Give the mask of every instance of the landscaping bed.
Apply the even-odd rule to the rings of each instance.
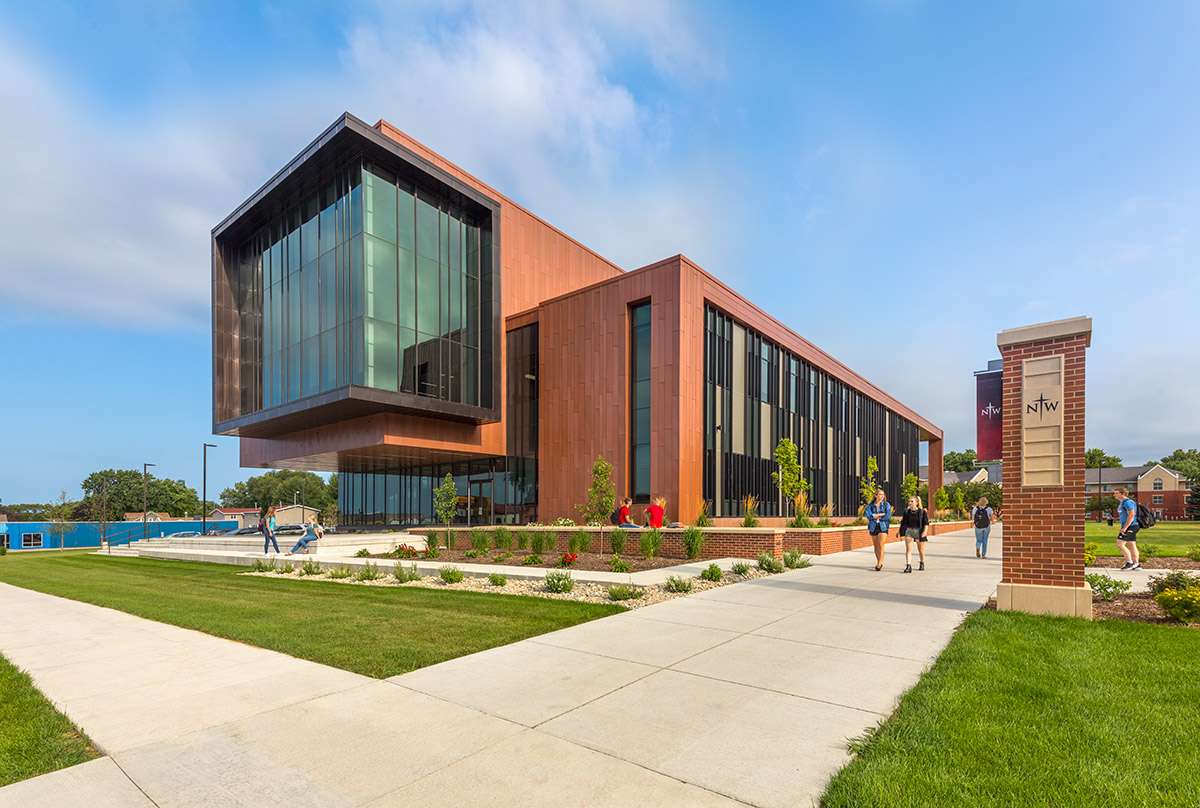
[[[1142,567],[1148,569],[1176,569],[1193,570],[1200,569],[1200,563],[1186,557],[1178,556],[1170,556],[1166,557],[1158,556],[1141,556],[1138,561]],[[1119,569],[1125,564],[1124,558],[1120,556],[1105,556],[1097,555],[1095,561],[1090,566],[1109,569]]]
[[[502,552],[493,550],[481,556],[467,556],[468,550],[453,550],[441,549],[436,559],[427,559],[424,553],[415,554],[411,559],[435,560],[447,564],[476,564],[499,565],[523,568],[559,568],[563,554],[547,552],[540,554],[541,563],[525,563],[532,553],[525,551]],[[675,566],[690,562],[686,559],[656,556],[648,560],[639,555],[620,555],[620,560],[629,566],[632,572],[637,572]],[[563,568],[606,572],[613,571],[612,556],[593,552],[583,553],[575,553],[576,560]],[[394,559],[398,556],[387,554],[371,554],[372,559]]]
[[[1149,592],[1120,594],[1110,601],[1095,598],[1093,604],[1093,620],[1117,620],[1141,623],[1199,627],[1195,624],[1185,624],[1177,622],[1166,613]]]

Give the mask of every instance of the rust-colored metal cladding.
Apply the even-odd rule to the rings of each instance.
[[[763,495],[765,523],[782,522],[791,504],[770,496],[769,467],[778,437],[795,437],[804,473],[815,482],[816,503],[847,510],[867,455],[880,455],[881,483],[893,491],[906,470],[916,471],[916,440],[929,441],[931,473],[940,473],[942,430],[753,305],[681,254],[627,273],[385,121],[369,127],[347,114],[214,230],[213,277],[214,429],[241,436],[242,466],[341,472],[343,515],[352,523],[422,524],[431,521],[431,485],[452,474],[463,502],[458,520],[512,522],[577,516],[598,454],[613,463],[616,492],[642,501],[665,496],[669,519],[694,520],[704,499],[723,520],[739,516],[743,494]],[[378,199],[379,189],[416,207],[417,236],[393,233],[394,216]],[[320,324],[326,328],[326,301],[345,319],[321,334],[319,362],[303,352],[315,338],[296,330],[316,322],[315,295],[321,295]],[[463,250],[479,249],[478,288],[458,286],[459,233]],[[398,277],[400,310],[410,303],[402,289],[415,289],[418,349],[408,323],[389,311]],[[359,240],[383,256],[400,255],[394,279],[365,266]],[[275,334],[262,310],[272,303],[267,287],[285,290]],[[459,363],[476,349],[463,325],[468,313],[479,316],[478,364]],[[443,333],[425,335],[419,319],[439,308],[430,295],[439,296]],[[287,262],[304,263],[312,243],[320,244],[320,270],[310,277]],[[406,248],[441,258],[420,258],[415,283],[405,273]],[[470,372],[469,388],[445,381],[446,373]],[[314,236],[307,235],[305,194],[311,195]],[[410,373],[443,397],[408,387]],[[430,236],[420,230],[423,203],[432,214]],[[449,367],[428,377],[425,362],[431,357]],[[349,370],[325,365],[326,345]],[[369,229],[381,210],[392,217],[381,230]],[[388,371],[379,377],[363,376],[371,362]],[[478,243],[467,240],[468,227],[478,228]],[[319,369],[321,389],[309,389]]]

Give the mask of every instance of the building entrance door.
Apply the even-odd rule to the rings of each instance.
[[[469,483],[468,514],[468,523],[472,525],[479,525],[490,524],[492,520],[491,510],[492,492],[492,483],[490,479],[481,481],[473,481]]]

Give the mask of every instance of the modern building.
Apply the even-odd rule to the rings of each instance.
[[[419,524],[433,521],[433,490],[449,472],[460,494],[459,521],[519,523],[577,516],[598,454],[613,463],[615,488],[641,502],[665,495],[671,516],[690,522],[706,500],[714,517],[740,516],[746,494],[758,497],[762,516],[779,516],[787,510],[771,481],[773,448],[783,436],[796,441],[813,503],[853,514],[869,455],[878,458],[884,489],[896,500],[903,476],[918,469],[919,442],[928,442],[931,466],[941,472],[942,430],[761,310],[680,254],[627,273],[382,120],[372,127],[346,113],[212,231],[214,433],[240,436],[242,466],[338,471],[341,521],[348,524]]]
[[[1192,484],[1183,474],[1158,464],[1132,467],[1085,469],[1085,504],[1097,496],[1111,495],[1117,487],[1127,487],[1131,497],[1148,508],[1160,520],[1186,520],[1185,501]],[[1103,514],[1092,510],[1090,518],[1100,518]]]

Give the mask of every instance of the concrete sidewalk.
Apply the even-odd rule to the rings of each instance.
[[[488,804],[520,806],[735,805],[786,806],[815,804],[831,774],[849,760],[844,741],[880,721],[939,653],[966,612],[982,606],[1000,578],[1000,529],[993,529],[991,559],[975,559],[971,532],[938,536],[930,542],[928,571],[902,575],[902,545],[890,545],[884,571],[876,573],[869,549],[820,557],[812,568],[707,591],[380,681],[101,608],[0,585],[0,652],[32,675],[39,688],[108,754],[106,758],[0,789],[0,806],[371,806]]]

